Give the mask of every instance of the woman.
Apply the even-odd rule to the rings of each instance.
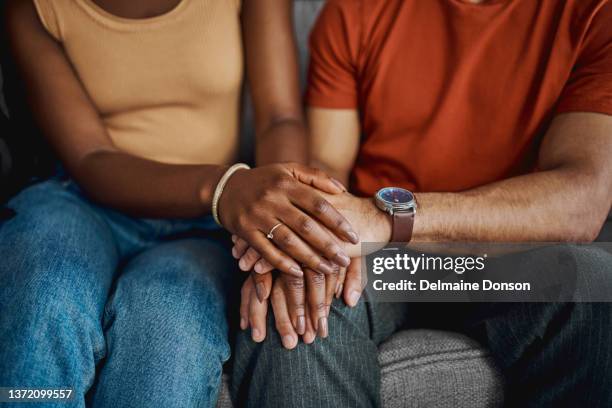
[[[73,388],[76,405],[83,406],[86,398],[94,406],[212,406],[216,400],[223,363],[230,357],[225,314],[227,291],[235,267],[217,223],[246,240],[280,271],[302,277],[302,265],[326,273],[349,263],[335,236],[354,243],[358,240],[347,221],[305,182],[333,194],[343,190],[338,182],[296,163],[305,162],[305,140],[290,23],[290,1],[282,0],[174,0],[11,0],[6,7],[6,24],[14,57],[26,83],[29,102],[41,128],[62,161],[65,174],[28,188],[7,204],[18,214],[0,226],[0,282],[0,385],[11,387]],[[243,71],[243,47],[257,121],[257,169],[237,164],[239,102]]]

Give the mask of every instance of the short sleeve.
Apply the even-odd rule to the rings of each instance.
[[[353,0],[329,0],[323,8],[311,33],[309,42],[310,54],[310,62],[308,72],[308,85],[305,98],[307,105],[314,107],[344,109],[358,108],[358,95],[357,78],[358,68],[357,64],[359,48],[361,24],[359,1]]]
[[[612,115],[612,2],[605,1],[594,16],[585,35],[578,57],[571,74],[563,90],[557,105],[556,113],[577,112],[592,112]]]
[[[44,27],[51,36],[58,41],[62,40],[61,39],[60,27],[54,5],[54,0],[33,0],[38,15],[40,20]]]

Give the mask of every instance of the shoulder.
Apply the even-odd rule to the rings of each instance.
[[[37,15],[37,11],[33,0],[7,0],[4,5],[3,16],[5,27],[10,31],[14,31],[14,29],[21,27],[33,27],[40,26]]]
[[[572,17],[572,23],[575,28],[587,28],[594,23],[605,23],[612,26],[612,0],[570,0],[565,3],[566,11],[570,13]]]
[[[577,45],[577,49],[593,58],[601,58],[601,51],[605,51],[609,59],[612,54],[612,0],[571,0],[567,2],[568,11],[571,16],[569,30],[571,36]]]

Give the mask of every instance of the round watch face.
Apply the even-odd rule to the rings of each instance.
[[[409,204],[414,201],[414,195],[409,191],[401,188],[393,187],[389,187],[383,189],[378,192],[378,197],[384,202],[394,206],[400,205],[405,205]]]

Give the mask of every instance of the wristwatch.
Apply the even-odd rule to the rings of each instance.
[[[380,190],[375,194],[375,201],[376,205],[379,209],[388,213],[392,218],[392,231],[391,242],[406,243],[411,241],[415,216],[417,208],[416,200],[414,194],[408,190],[396,187],[388,187]]]

